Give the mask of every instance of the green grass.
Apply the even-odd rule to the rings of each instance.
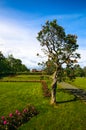
[[[74,85],[79,88],[81,89],[85,89],[86,91],[86,78],[82,77],[78,77],[72,82],[68,82],[71,83],[73,85]]]
[[[41,96],[42,98],[42,95],[41,84],[39,83],[34,83],[36,82],[32,83],[33,82],[29,83],[24,83],[16,82],[18,83],[12,82],[0,82],[0,116],[5,115],[6,115],[11,112],[15,111],[17,109],[22,110],[28,103],[33,104],[34,104],[35,101],[36,103],[35,104],[37,107],[40,101],[41,103],[40,98]],[[36,102],[37,101],[37,98],[39,102]]]
[[[6,80],[10,81],[8,80],[12,81],[16,81],[14,80],[18,81],[22,81],[26,80],[24,81],[33,80],[49,80],[49,76],[47,75],[42,76],[44,75],[16,75],[14,76],[10,76],[1,78],[0,80],[3,81],[8,81]]]
[[[32,118],[31,121],[26,124],[23,125],[25,126],[20,127],[19,130],[29,130],[27,129],[32,130],[85,130],[86,126],[86,108],[85,110],[86,106],[84,103],[83,103],[77,100],[78,101],[74,100],[73,101],[74,97],[73,95],[69,95],[68,93],[65,93],[61,91],[59,93],[58,91],[57,98],[58,103],[57,107],[50,106],[46,101],[44,104],[40,104],[43,106],[40,109],[40,114],[36,117]]]
[[[50,103],[50,99],[48,98],[43,97],[41,83],[33,82],[11,82],[0,82],[0,116],[7,115],[11,112],[14,112],[16,109],[21,110],[26,107],[29,103],[35,106],[39,112],[39,114],[35,117],[34,117],[28,122],[19,128],[19,130],[85,130],[86,128],[86,104],[80,100],[75,100],[75,97],[72,95],[61,90],[57,90],[57,106],[51,106]],[[48,83],[49,83],[48,79],[47,82]]]

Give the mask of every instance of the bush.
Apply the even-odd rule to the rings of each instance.
[[[50,90],[49,90],[47,85],[45,81],[41,81],[42,85],[43,95],[46,97],[50,97],[51,95]]]
[[[38,112],[35,108],[34,106],[28,105],[24,110],[20,112],[21,111],[17,110],[13,113],[11,113],[6,117],[2,116],[0,122],[0,130],[15,130],[20,126],[28,121],[34,116],[38,114]]]

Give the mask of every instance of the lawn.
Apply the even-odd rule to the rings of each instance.
[[[39,112],[39,114],[35,117],[34,117],[28,122],[19,128],[19,130],[85,130],[86,128],[86,104],[80,100],[76,100],[74,96],[67,93],[58,88],[57,93],[57,106],[51,106],[50,103],[50,99],[43,96],[42,87],[40,82],[0,82],[0,116],[8,115],[10,113],[15,111],[16,109],[21,110],[26,107],[29,103],[35,106]],[[49,83],[48,81],[47,83]]]
[[[28,83],[22,82],[23,83],[19,82],[0,82],[0,116],[5,115],[14,111],[17,109],[22,110],[25,106],[26,108],[26,105],[30,103],[30,104],[34,104],[35,101],[35,105],[38,106],[39,102],[41,102],[40,100],[42,96],[41,84],[40,83],[30,82],[31,83],[27,82]],[[38,98],[38,102],[36,102],[37,100]]]
[[[34,81],[39,80],[49,80],[49,76],[47,75],[13,75],[15,76],[11,76],[5,77],[0,79],[0,81],[29,81],[32,80],[30,81],[36,80]]]
[[[68,82],[71,83],[73,85],[74,85],[79,88],[81,89],[85,89],[86,91],[86,78],[84,77],[78,77],[72,82]]]

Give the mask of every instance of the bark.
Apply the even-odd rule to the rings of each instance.
[[[51,87],[51,104],[56,104],[56,93],[57,85],[57,81],[56,74],[54,74],[53,81]]]

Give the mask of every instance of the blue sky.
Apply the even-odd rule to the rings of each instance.
[[[41,50],[40,44],[37,40],[36,38],[37,34],[40,30],[42,25],[48,20],[58,19],[57,20],[59,25],[63,26],[65,30],[66,33],[75,34],[78,36],[78,41],[79,47],[78,51],[81,55],[81,60],[80,58],[79,63],[82,67],[86,66],[86,19],[86,1],[84,0],[29,0],[0,0],[0,51],[2,51],[4,55],[6,55],[13,54],[15,58],[20,58],[24,64],[25,64],[29,67],[33,67],[37,66],[37,64],[41,59],[36,56],[37,52],[42,53]]]

